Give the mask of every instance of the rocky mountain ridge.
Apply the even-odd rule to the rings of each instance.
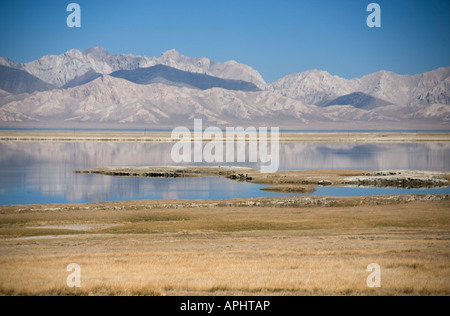
[[[63,125],[76,122],[89,124],[94,126],[99,123],[126,125],[140,124],[154,127],[175,125],[198,118],[220,125],[234,125],[277,124],[284,127],[317,129],[339,127],[383,129],[396,128],[414,129],[418,126],[447,129],[450,119],[450,67],[412,76],[382,71],[350,80],[334,76],[325,71],[313,70],[287,76],[268,85],[258,72],[250,67],[234,62],[218,63],[205,58],[185,57],[173,49],[156,58],[128,55],[113,55],[98,46],[82,52],[75,49],[58,56],[46,56],[30,63],[22,64],[0,57],[0,64],[5,74],[4,85],[0,86],[0,121],[3,125],[48,123],[48,125]],[[206,81],[196,85],[198,77]],[[41,82],[43,87],[31,83]],[[20,74],[18,78],[10,73]],[[171,75],[164,74],[167,69]],[[158,70],[155,75],[152,69]]]

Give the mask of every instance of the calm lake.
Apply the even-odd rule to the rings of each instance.
[[[238,182],[223,178],[167,179],[145,178],[121,178],[96,175],[75,174],[74,170],[110,166],[153,166],[174,165],[170,155],[173,144],[135,143],[0,143],[0,205],[51,203],[77,203],[153,199],[203,199],[207,200],[237,198],[249,198],[288,195],[261,191],[262,185]],[[399,169],[450,171],[450,143],[412,144],[291,143],[281,143],[280,148],[280,170],[333,169],[384,170]],[[450,194],[449,189],[427,190],[408,190],[345,188],[320,188],[313,195],[353,196],[358,195],[410,193],[427,193]],[[256,164],[235,164],[228,164],[259,168]]]

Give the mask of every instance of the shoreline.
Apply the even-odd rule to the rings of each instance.
[[[141,131],[137,132],[123,131],[36,131],[0,130],[0,142],[125,142],[164,143],[172,143],[180,141],[171,138],[171,132],[149,132]],[[420,143],[425,142],[430,143],[443,143],[450,142],[450,133],[437,131],[435,132],[394,132],[310,132],[304,133],[280,132],[280,142],[336,142],[359,143]],[[237,141],[244,137],[238,136]],[[195,141],[194,136],[191,141]],[[210,141],[205,138],[204,141]]]
[[[67,209],[74,205],[78,208],[98,204],[118,204],[129,205],[147,203],[154,205],[176,205],[180,207],[187,205],[202,207],[233,206],[257,206],[261,205],[270,206],[272,202],[280,207],[316,205],[314,201],[333,200],[333,205],[347,205],[335,201],[350,199],[358,200],[361,206],[370,199],[379,200],[391,200],[395,198],[402,202],[405,196],[413,201],[422,199],[417,197],[427,197],[431,199],[448,199],[448,195],[444,193],[408,193],[406,189],[438,189],[447,188],[450,183],[450,171],[414,171],[410,170],[374,171],[350,170],[316,170],[294,171],[281,171],[267,174],[251,168],[226,166],[218,167],[167,166],[160,167],[109,167],[77,170],[72,172],[82,175],[99,175],[107,177],[144,178],[160,178],[169,180],[177,178],[223,177],[233,181],[265,186],[260,190],[281,194],[277,197],[241,198],[206,200],[192,200],[154,199],[113,201],[91,202],[80,202],[0,205],[0,215],[2,210],[9,208],[18,208],[18,212],[24,210],[45,208],[51,210],[55,204],[57,209]],[[316,191],[318,187],[338,187],[403,189],[407,192],[403,194],[394,193],[378,195],[356,195],[352,197],[339,196],[307,195]],[[240,201],[236,205],[235,201]]]
[[[122,211],[139,209],[148,211],[157,209],[176,210],[227,208],[244,208],[248,209],[259,208],[273,208],[277,209],[292,208],[309,208],[320,207],[327,208],[346,207],[369,206],[382,206],[405,205],[418,202],[450,202],[450,196],[443,194],[407,194],[399,195],[394,194],[390,195],[379,195],[347,197],[317,196],[297,196],[250,198],[243,198],[212,200],[134,200],[120,201],[80,203],[60,203],[38,204],[14,205],[0,205],[0,215],[11,214],[44,213],[49,214],[62,212],[83,211]]]
[[[450,180],[450,172],[420,171],[403,170],[371,171],[343,170],[319,170],[297,171],[280,171],[273,173],[262,173],[256,169],[237,167],[204,167],[182,166],[140,167],[133,167],[109,167],[89,169],[74,171],[79,174],[96,174],[105,176],[120,177],[175,178],[205,177],[209,176],[224,177],[236,181],[267,185],[263,190],[288,193],[297,193],[314,192],[314,186],[328,186],[332,187],[351,186],[358,186],[384,188],[403,188],[407,189],[424,188],[439,188],[448,187]]]

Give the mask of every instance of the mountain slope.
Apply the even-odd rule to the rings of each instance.
[[[149,84],[159,82],[163,79],[166,84],[174,83],[176,85],[185,85],[203,90],[211,89],[215,87],[229,90],[246,91],[253,92],[261,90],[258,87],[251,83],[243,81],[217,78],[207,75],[183,71],[163,65],[158,65],[152,67],[126,71],[127,70],[123,70],[112,73],[111,76],[118,78],[122,78],[138,84]]]
[[[312,70],[301,73],[289,75],[273,83],[269,84],[267,89],[280,95],[296,99],[308,104],[323,105],[340,96],[346,95],[357,91],[357,80],[347,80],[331,74],[325,71],[316,70]]]
[[[64,85],[62,88],[66,89],[68,88],[72,88],[78,86],[83,85],[92,81],[102,76],[102,74],[98,73],[92,69],[80,76],[78,76],[73,79]]]
[[[348,80],[337,76],[333,76],[327,72],[315,70],[302,73],[289,75],[269,85],[267,89],[276,93],[296,99],[309,104],[322,105],[326,105],[337,98],[351,94],[356,92],[360,92],[385,101],[391,104],[406,105],[431,104],[439,103],[444,104],[450,104],[450,67],[446,68],[442,68],[429,72],[412,76],[408,75],[400,75],[385,71],[378,72],[359,78]]]
[[[20,69],[20,64],[16,63],[16,62],[6,58],[0,57],[0,65],[3,66],[16,69]]]
[[[3,66],[0,66],[0,89],[13,94],[30,93],[37,91],[44,91],[54,89],[55,87],[51,85],[46,83],[24,71],[16,69]]]
[[[14,100],[0,107],[0,120],[7,121],[66,122],[76,122],[130,124],[144,123],[150,126],[174,126],[190,124],[196,118],[202,118],[211,124],[236,126],[240,124],[244,126],[295,126],[299,124],[312,124],[316,122],[345,122],[348,118],[341,113],[344,107],[325,109],[308,105],[290,98],[282,97],[268,91],[259,91],[250,93],[243,91],[235,91],[216,88],[205,90],[168,86],[163,84],[141,85],[119,78],[104,75],[86,84],[65,90],[56,90],[36,93],[18,100]],[[390,119],[373,112],[352,108],[351,113],[361,119],[382,120]]]
[[[222,63],[213,61],[207,58],[198,58],[186,57],[173,49],[164,53],[158,58],[154,60],[154,65],[160,64],[185,71],[204,74],[225,79],[240,80],[250,82],[254,84],[261,89],[265,88],[266,84],[262,76],[255,70],[249,66],[244,64],[240,64],[235,61],[229,61]]]
[[[326,107],[334,105],[351,105],[356,108],[370,110],[379,107],[390,105],[392,103],[371,96],[367,94],[360,92],[356,92],[343,96],[339,97],[331,101],[324,105]]]
[[[334,76],[325,71],[315,70],[287,76],[269,85],[250,67],[232,62],[216,63],[206,58],[192,58],[183,56],[174,50],[168,51],[158,58],[128,55],[113,55],[100,47],[94,47],[85,51],[73,50],[58,56],[46,56],[37,61],[25,64],[18,64],[8,59],[0,58],[0,78],[3,70],[3,79],[0,86],[0,122],[19,122],[38,122],[53,126],[65,126],[71,122],[85,122],[94,127],[101,123],[128,125],[136,124],[171,127],[187,124],[195,118],[202,118],[213,124],[239,126],[280,126],[284,128],[330,129],[343,128],[376,129],[405,128],[447,128],[450,121],[450,67],[412,76],[406,76],[382,71],[359,78],[349,80]],[[56,88],[35,77],[31,73],[55,84]]]
[[[430,72],[414,75],[399,75],[391,72],[383,71],[378,72],[362,77],[359,81],[359,90],[370,95],[393,103],[402,105],[433,104],[439,99],[449,104],[450,96],[450,67],[446,68],[440,68]],[[444,98],[438,96],[435,94],[444,94]],[[439,86],[442,88],[439,91],[434,89]]]
[[[134,69],[140,67],[146,67],[152,59],[146,57],[121,55],[113,56],[101,48],[94,48],[84,52],[74,49],[63,54],[55,56],[51,55],[45,56],[38,60],[24,64],[20,64],[20,68],[44,81],[59,87],[62,87],[76,78],[83,76],[87,73],[93,71],[102,74],[107,74],[120,69]]]
[[[100,74],[110,74],[113,72],[121,70],[132,70],[140,68],[146,68],[161,64],[184,71],[205,74],[224,79],[241,80],[253,83],[260,88],[264,88],[266,84],[261,76],[257,71],[246,65],[240,64],[233,61],[222,63],[214,62],[207,58],[193,58],[184,56],[174,50],[167,51],[158,58],[141,56],[136,56],[129,54],[122,54],[114,55],[110,53],[103,48],[97,46],[83,51],[73,49],[61,55],[51,55],[45,56],[38,60],[23,64],[19,64],[5,58],[0,59],[0,64],[25,71],[35,76],[48,83],[58,87],[62,87],[78,77],[84,76],[89,72],[93,71]]]
[[[263,118],[270,109],[272,116],[285,111],[290,115],[300,117],[303,112],[309,112],[309,107],[291,99],[280,100],[270,96],[270,93],[262,91],[256,92],[257,96],[239,91],[233,91],[215,88],[207,90],[173,87],[161,84],[145,85],[139,85],[126,80],[105,75],[84,85],[64,90],[59,90],[37,93],[28,97],[8,103],[0,108],[0,120],[7,120],[62,121],[133,123],[167,124],[177,122],[181,124],[192,118],[203,118],[208,121],[223,124],[239,120]]]

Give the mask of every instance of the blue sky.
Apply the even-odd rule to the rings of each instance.
[[[112,53],[129,53],[137,55],[158,56],[166,50],[174,48],[186,56],[207,57],[217,61],[235,60],[251,66],[259,71],[268,83],[291,73],[314,69],[326,70],[333,74],[348,78],[359,77],[380,70],[387,70],[402,74],[415,74],[450,65],[450,0],[296,0],[129,0],[125,1],[77,0],[0,0],[0,55],[21,62],[28,62],[49,54],[60,54],[73,48],[83,50],[96,45],[102,46]],[[82,28],[78,29],[68,28],[66,24],[66,5],[76,1],[81,7]],[[381,5],[382,28],[372,29],[365,24],[368,14],[365,8],[371,1]]]

